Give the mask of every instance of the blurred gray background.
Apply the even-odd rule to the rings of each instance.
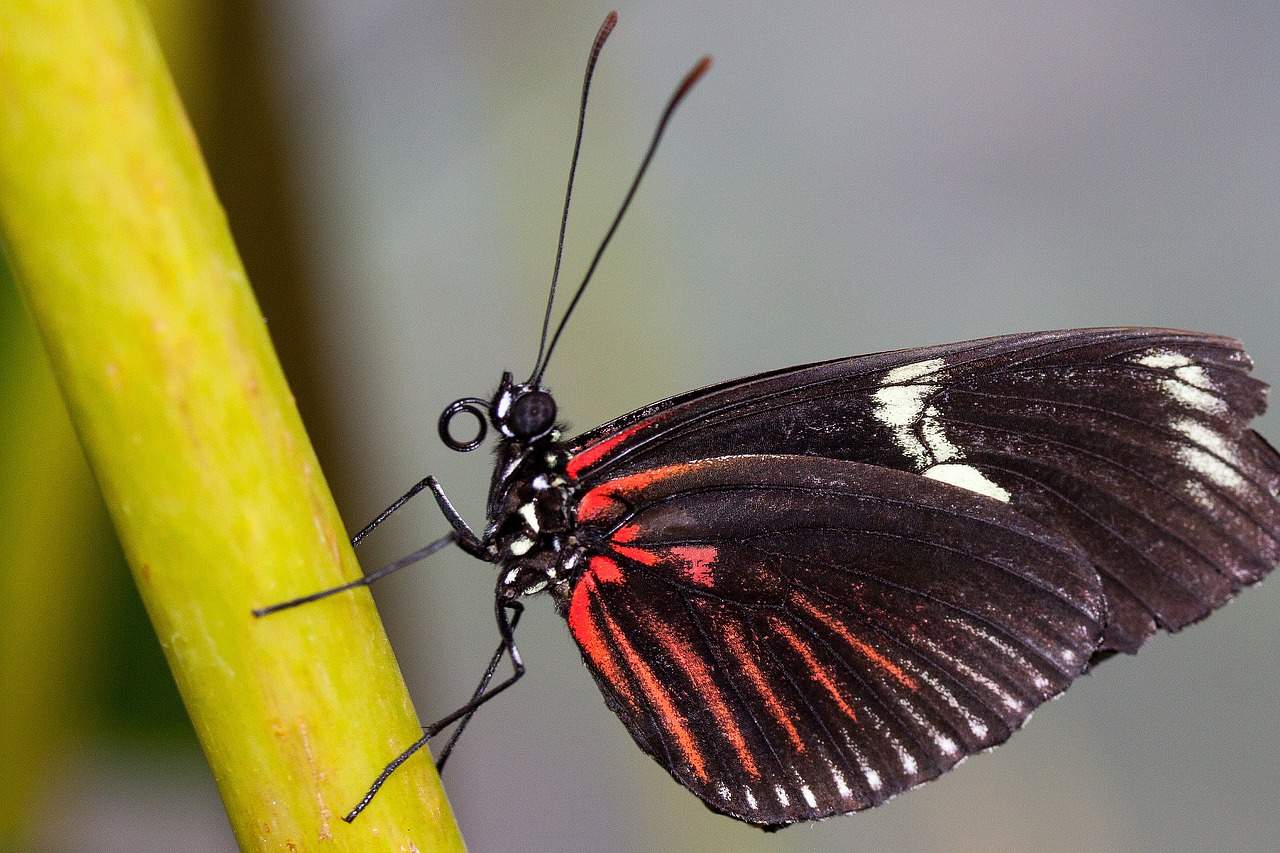
[[[1025,330],[1108,325],[1158,325],[1226,333],[1246,340],[1262,378],[1280,382],[1280,150],[1280,4],[1265,2],[1066,3],[654,3],[620,3],[620,23],[598,67],[565,258],[566,283],[575,285],[624,191],[670,90],[704,52],[716,63],[676,116],[652,170],[545,377],[576,430],[660,398],[711,382],[806,361]],[[280,234],[300,251],[307,286],[262,298],[271,325],[304,342],[285,352],[285,365],[353,531],[420,477],[435,472],[472,525],[481,525],[491,457],[450,453],[434,435],[438,412],[457,396],[488,396],[502,371],[530,369],[551,265],[586,49],[609,5],[573,3],[274,0],[257,19],[298,214]],[[875,811],[767,835],[712,814],[638,750],[605,706],[550,601],[534,601],[520,631],[528,678],[478,715],[444,778],[465,839],[473,851],[842,850],[955,851],[1273,851],[1280,848],[1280,581],[1272,581],[1179,637],[1157,636],[1138,658],[1114,659],[1045,708],[1007,746]],[[74,764],[57,790],[44,844],[84,850],[230,850],[233,844],[199,756],[111,751]],[[376,593],[424,723],[452,710],[467,696],[493,647],[493,568],[453,552],[386,582]],[[405,511],[361,553],[367,571],[447,529],[429,501]],[[1259,431],[1280,440],[1280,417],[1269,415]]]

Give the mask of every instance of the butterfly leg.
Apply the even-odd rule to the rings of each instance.
[[[343,819],[349,824],[365,809],[392,773],[409,758],[421,749],[442,730],[455,722],[460,723],[441,753],[437,768],[442,768],[459,736],[479,707],[512,685],[522,677],[526,670],[514,640],[514,631],[523,612],[523,603],[500,600],[496,604],[496,613],[501,641],[470,701],[460,708],[424,729],[423,736],[407,748],[383,769],[362,799]],[[491,689],[486,689],[503,655],[509,653],[513,667],[513,675]]]
[[[524,668],[518,650],[514,644],[513,634],[522,613],[522,608],[514,610],[509,623],[508,632],[512,635],[512,639],[503,639],[491,659],[471,699],[471,711],[460,718],[449,740],[440,752],[436,764],[438,772],[443,770],[446,762],[459,738],[479,707],[478,701],[482,697],[496,670],[504,653],[509,649],[517,672],[523,674]]]
[[[418,550],[354,581],[265,607],[253,609],[252,613],[255,617],[259,617],[322,599],[341,592],[371,584],[448,546],[458,541],[457,532],[452,532]]]
[[[434,476],[428,476],[417,483],[382,512],[372,521],[350,538],[351,544],[355,548],[370,533],[395,512],[415,496],[435,482]]]
[[[450,501],[434,475],[429,475],[417,483],[351,538],[351,543],[354,548],[376,528],[411,499],[425,489],[430,489],[442,513],[457,534],[456,543],[471,555],[483,558],[484,546],[482,541],[462,518]]]
[[[485,547],[482,541],[470,528],[452,505],[435,477],[429,475],[415,485],[351,538],[352,547],[357,546],[377,527],[412,498],[424,490],[429,488],[435,497],[442,513],[454,529],[450,534],[357,580],[252,611],[256,618],[328,597],[334,594],[363,586],[367,586],[380,579],[437,552],[450,544],[455,544],[474,556],[484,559]]]

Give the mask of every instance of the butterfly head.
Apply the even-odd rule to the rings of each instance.
[[[439,419],[439,433],[443,442],[453,450],[464,452],[474,450],[483,443],[490,423],[504,437],[526,445],[533,443],[552,432],[556,423],[557,405],[551,393],[536,383],[515,383],[511,373],[506,372],[498,389],[491,401],[474,398],[463,398],[455,401],[446,408]],[[466,440],[456,438],[451,429],[452,419],[464,412],[476,419],[477,431],[473,438]]]

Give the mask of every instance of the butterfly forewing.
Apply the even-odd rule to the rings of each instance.
[[[1100,329],[1028,334],[866,356],[778,371],[698,391],[648,407],[579,437],[572,444],[569,474],[585,486],[723,452],[817,456],[883,466],[958,485],[1014,507],[1077,543],[1102,578],[1111,617],[1099,651],[1135,651],[1158,627],[1175,630],[1203,617],[1268,572],[1280,557],[1280,483],[1276,453],[1246,425],[1264,409],[1266,385],[1248,376],[1251,363],[1236,340],[1196,333],[1145,329]]]
[[[884,468],[816,457],[741,455],[681,463],[604,481],[580,498],[577,533],[589,565],[562,604],[570,628],[608,701],[641,746],[714,809],[760,825],[778,825],[869,807],[937,775],[968,755],[1002,742],[1043,701],[1065,688],[1086,666],[1103,628],[1105,608],[1097,575],[1077,546],[1005,505],[951,485]]]

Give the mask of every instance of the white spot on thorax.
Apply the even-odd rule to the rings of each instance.
[[[528,503],[521,506],[518,511],[521,516],[525,521],[528,528],[531,532],[537,534],[540,528],[535,505]]]
[[[532,539],[525,537],[520,537],[512,541],[508,548],[509,553],[515,556],[522,556],[532,549],[535,543]]]

